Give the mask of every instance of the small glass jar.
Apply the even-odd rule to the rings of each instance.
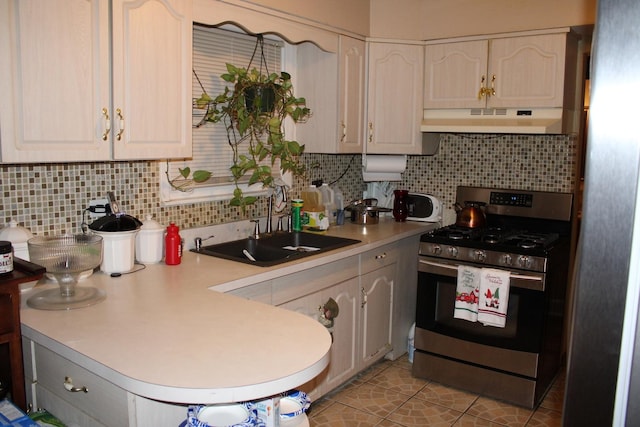
[[[0,274],[7,274],[12,272],[14,268],[13,267],[13,250],[11,242],[7,241],[0,241]]]

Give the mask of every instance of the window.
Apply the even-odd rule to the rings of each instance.
[[[168,205],[172,205],[217,200],[230,199],[235,187],[229,169],[232,163],[232,150],[228,144],[226,132],[223,126],[207,122],[197,127],[203,115],[203,110],[195,108],[192,113],[194,126],[192,130],[193,158],[175,161],[160,162],[161,200]],[[227,84],[220,77],[226,70],[226,62],[239,66],[247,66],[251,60],[256,44],[256,37],[224,29],[193,25],[193,98],[199,98],[204,89],[212,98],[222,92]],[[212,179],[204,183],[194,185],[188,192],[176,190],[168,184],[166,173],[172,178],[181,176],[178,169],[188,167],[193,171],[201,169],[212,172]],[[282,68],[284,43],[265,38],[264,52],[269,72],[280,72]],[[248,188],[245,184],[242,191],[246,193],[265,193],[260,184]],[[253,59],[251,67],[260,67],[259,50]]]

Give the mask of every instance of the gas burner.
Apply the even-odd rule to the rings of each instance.
[[[525,249],[532,249],[538,246],[540,244],[532,240],[523,240],[518,243],[518,247]]]
[[[482,237],[482,241],[486,243],[493,244],[500,242],[500,236],[495,234],[487,234]]]
[[[447,236],[448,238],[454,240],[461,240],[468,236],[467,234],[465,237],[465,234],[459,231],[452,231],[447,234]]]

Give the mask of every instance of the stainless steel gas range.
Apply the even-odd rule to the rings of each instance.
[[[456,198],[461,205],[471,200],[485,206],[486,225],[479,228],[458,227],[454,225],[440,228],[422,236],[420,245],[417,298],[415,347],[413,376],[429,379],[527,407],[533,407],[539,403],[560,366],[562,357],[562,336],[570,253],[572,194],[475,187],[458,187]],[[458,284],[460,269],[478,271],[499,270],[508,276],[508,294],[503,326],[488,326],[473,319],[455,317],[454,312],[460,299],[481,305],[476,292],[461,294]]]

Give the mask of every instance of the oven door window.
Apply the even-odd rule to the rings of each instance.
[[[514,287],[510,287],[509,303],[505,328],[485,326],[482,323],[453,318],[456,290],[456,278],[428,273],[420,272],[419,275],[416,320],[416,326],[436,333],[463,340],[496,347],[529,352],[539,352],[540,348],[546,300],[544,292],[536,291]]]

